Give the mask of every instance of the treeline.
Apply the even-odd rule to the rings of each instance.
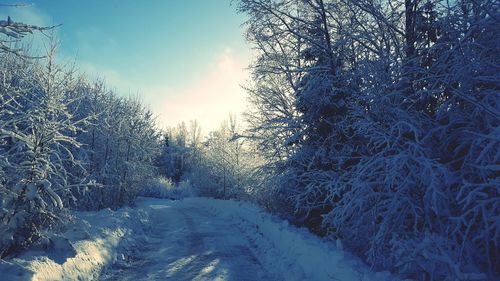
[[[263,204],[322,235],[342,240],[347,248],[358,254],[377,269],[389,269],[406,277],[419,280],[491,280],[500,274],[500,181],[498,176],[500,159],[500,3],[495,0],[461,0],[453,1],[431,0],[238,0],[238,10],[248,15],[246,35],[258,55],[252,66],[252,83],[247,87],[253,107],[247,115],[250,128],[245,136],[254,141],[267,163],[261,166],[259,196]]]
[[[137,99],[120,97],[106,88],[102,82],[92,82],[72,69],[55,62],[55,46],[42,58],[31,58],[29,52],[23,49],[13,48],[4,39],[0,56],[0,259],[36,244],[50,242],[53,229],[59,229],[65,218],[67,208],[94,210],[107,207],[115,208],[131,202],[137,195],[145,180],[157,175],[156,162],[160,153],[161,141],[151,112]],[[36,28],[13,22],[2,21],[6,37],[13,37],[18,28],[20,32],[18,38],[28,32],[36,31]]]
[[[167,129],[164,135],[164,141],[162,153],[159,163],[161,174],[175,183],[188,181],[195,195],[206,196],[223,199],[240,199],[251,200],[255,198],[256,194],[254,182],[256,178],[255,171],[263,161],[254,148],[253,144],[240,136],[243,130],[234,115],[230,115],[228,119],[222,122],[219,128],[204,136],[198,121],[190,121],[188,125],[182,123],[175,127]]]

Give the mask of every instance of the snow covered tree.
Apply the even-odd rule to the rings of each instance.
[[[73,71],[66,71],[54,63],[55,47],[52,47],[44,63],[25,62],[8,55],[4,58],[2,91],[7,99],[2,105],[0,116],[0,138],[4,160],[1,168],[6,177],[2,185],[2,208],[0,229],[3,234],[0,243],[0,253],[2,257],[29,246],[44,237],[44,231],[51,228],[59,220],[63,202],[59,194],[68,187],[66,165],[78,165],[68,147],[80,145],[72,135],[79,130],[78,123],[68,110],[68,105],[75,101],[66,99],[65,92],[74,89]]]
[[[164,145],[160,161],[161,173],[175,183],[179,183],[190,169],[190,156],[198,156],[198,152],[196,152],[200,146],[198,142],[200,133],[197,128],[198,124],[194,129],[194,134],[190,134],[184,122],[182,122],[173,128],[169,128],[164,134]],[[189,139],[195,140],[191,142],[194,148],[189,146]],[[197,124],[194,120],[192,123]]]
[[[78,195],[77,199],[86,203],[80,202],[75,205],[79,208],[94,209],[106,207],[117,207],[129,203],[139,192],[145,179],[153,177],[157,174],[156,163],[160,153],[160,140],[152,113],[142,105],[138,99],[117,97],[112,91],[107,90],[100,81],[93,83],[82,82],[74,94],[79,97],[79,102],[74,108],[75,114],[89,119],[84,131],[76,136],[84,147],[78,150],[78,157],[84,165],[88,179],[95,183],[75,190]]]
[[[393,1],[341,0],[262,1],[240,0],[239,10],[249,15],[247,37],[258,49],[258,58],[253,68],[254,84],[249,87],[253,110],[249,114],[250,134],[261,147],[268,149],[262,155],[277,155],[277,151],[286,153],[268,172],[281,187],[279,202],[268,201],[280,212],[320,233],[338,239],[377,268],[391,269],[407,277],[420,280],[486,280],[498,275],[498,220],[499,196],[497,171],[499,110],[498,97],[498,38],[489,35],[498,32],[499,1],[463,1],[415,0]]]
[[[0,221],[0,259],[38,243],[50,243],[53,230],[64,215],[66,208],[93,209],[108,207],[119,207],[129,203],[137,196],[147,179],[157,176],[156,163],[160,153],[160,144],[153,114],[136,98],[121,98],[105,88],[102,82],[89,83],[84,76],[76,76],[76,69],[55,63],[56,49],[53,42],[45,57],[36,59],[25,49],[10,47],[26,34],[47,29],[14,22],[10,18],[0,22]]]
[[[202,139],[199,136],[197,139],[193,133],[200,130],[193,130],[200,127],[195,122],[191,122],[191,133],[189,133],[187,139],[191,140],[186,154],[185,163],[187,167],[184,171],[183,180],[189,180],[198,195],[229,199],[228,198],[250,199],[250,193],[254,192],[254,172],[257,166],[261,164],[261,159],[246,139],[240,138],[241,130],[235,116],[231,114],[228,119],[222,123],[218,130],[210,132],[204,141],[195,145],[193,141]]]

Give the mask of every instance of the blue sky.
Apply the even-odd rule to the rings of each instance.
[[[16,21],[42,25],[63,24],[57,30],[57,35],[60,41],[60,57],[69,60],[76,60],[80,69],[91,76],[103,76],[111,87],[116,88],[121,95],[137,94],[158,114],[160,126],[174,125],[183,120],[198,119],[207,131],[215,128],[230,112],[238,113],[245,108],[245,93],[239,86],[247,80],[248,74],[245,69],[250,61],[251,51],[244,39],[242,24],[245,19],[243,15],[237,14],[234,5],[230,5],[231,0],[84,0],[41,0],[32,2],[33,6],[22,8],[10,8],[0,7],[0,16],[5,17],[8,13]],[[21,1],[1,1],[5,3],[18,3]]]

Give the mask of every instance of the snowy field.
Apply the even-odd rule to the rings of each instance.
[[[362,280],[372,281],[396,280],[387,273],[373,272],[360,261],[342,250],[341,243],[328,243],[302,229],[298,229],[250,204],[204,198],[190,198],[179,201],[161,199],[139,198],[136,208],[124,208],[117,211],[81,212],[75,213],[75,218],[66,234],[74,249],[64,243],[64,239],[48,251],[30,252],[11,261],[0,263],[1,280],[343,280],[347,281]]]

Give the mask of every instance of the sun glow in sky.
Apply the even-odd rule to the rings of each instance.
[[[92,77],[103,77],[111,88],[115,88],[120,95],[138,95],[157,114],[160,127],[173,126],[182,121],[197,119],[201,124],[205,132],[216,129],[229,113],[241,113],[246,107],[245,91],[239,86],[246,82],[248,75],[247,67],[251,59],[250,46],[245,42],[242,24],[245,20],[244,16],[236,13],[236,9],[230,0],[151,0],[147,1],[117,0],[33,0],[31,6],[20,8],[0,7],[0,17],[5,18],[8,14],[16,21],[45,26],[63,24],[55,31],[60,42],[59,55],[63,60],[75,61],[78,68]],[[20,1],[5,0],[1,3],[20,3]]]

